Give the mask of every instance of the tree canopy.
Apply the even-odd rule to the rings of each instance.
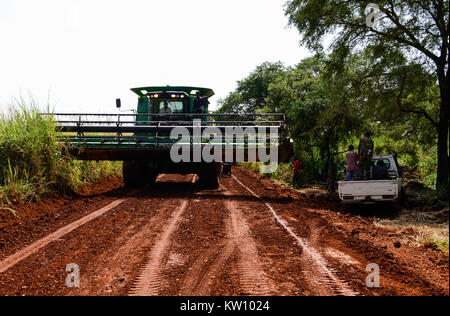
[[[449,160],[448,145],[449,123],[449,71],[448,67],[449,49],[449,2],[444,0],[407,1],[401,0],[377,1],[377,8],[368,10],[372,1],[312,0],[291,0],[286,4],[285,11],[290,24],[298,29],[302,37],[302,43],[314,51],[321,52],[323,40],[329,35],[332,39],[331,50],[340,57],[343,65],[347,56],[356,52],[365,52],[372,69],[367,70],[373,74],[372,79],[380,76],[375,84],[376,89],[371,93],[372,99],[388,99],[393,102],[397,99],[398,111],[424,117],[434,126],[437,137],[437,154],[438,158],[437,187],[444,195],[448,194],[449,176]],[[426,94],[432,99],[425,103],[414,99],[408,92],[415,89],[414,95],[422,97],[418,90],[427,90]],[[436,91],[439,92],[439,108],[435,108]],[[434,86],[433,82],[437,83],[438,89]],[[393,61],[399,62],[396,66]],[[385,109],[391,109],[390,105]]]
[[[371,63],[373,51],[369,49],[362,52],[348,55],[343,59],[339,54],[320,54],[303,60],[295,66],[285,67],[265,82],[263,92],[266,97],[251,108],[247,106],[259,97],[258,89],[246,89],[246,94],[242,93],[242,85],[251,82],[262,82],[261,78],[269,78],[266,73],[273,69],[268,63],[239,82],[237,89],[221,102],[221,113],[245,113],[251,110],[258,112],[285,113],[289,136],[295,141],[297,155],[301,157],[311,178],[315,177],[327,163],[329,158],[344,150],[351,144],[355,145],[364,132],[370,130],[377,136],[377,154],[398,152],[405,162],[416,165],[427,163],[435,164],[436,160],[426,155],[435,154],[436,138],[435,120],[438,120],[440,100],[438,86],[422,65],[408,63],[402,54],[393,54],[382,63],[373,68]],[[418,115],[414,111],[423,109],[430,116]],[[432,166],[426,172],[436,171]]]
[[[238,87],[235,91],[231,93],[223,100],[219,101],[220,108],[219,112],[228,113],[253,113],[255,110],[264,108],[266,103],[266,98],[268,94],[268,87],[276,78],[283,74],[285,70],[285,66],[280,62],[273,63],[265,62],[264,64],[258,65],[254,71],[247,77],[237,82]]]

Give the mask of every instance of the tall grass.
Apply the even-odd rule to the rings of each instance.
[[[80,162],[65,154],[64,145],[59,142],[55,129],[56,123],[51,117],[40,115],[37,106],[32,102],[31,106],[27,106],[24,101],[16,101],[6,114],[0,114],[0,207],[6,208],[17,203],[28,202],[35,200],[53,191],[64,192],[75,189],[84,182],[94,181],[100,178],[119,174],[121,169],[119,163],[105,162]]]
[[[286,163],[282,163],[280,164],[279,164],[277,169],[274,173],[270,174],[262,174],[262,176],[270,179],[279,181],[289,186],[292,182],[293,172],[293,168],[292,164]],[[259,173],[261,168],[264,164],[260,162],[245,162],[238,164],[242,167],[253,171],[257,173]]]

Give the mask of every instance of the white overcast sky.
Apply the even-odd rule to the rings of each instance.
[[[281,61],[291,66],[311,54],[299,46],[298,30],[287,28],[287,19],[282,11],[285,0],[109,0],[0,0],[0,110],[5,110],[13,97],[32,94],[43,107],[50,93],[50,103],[56,112],[88,112],[115,113],[115,98],[122,98],[123,107],[134,108],[138,100],[129,89],[135,87],[158,85],[189,85],[213,88],[217,95],[210,100],[214,109],[218,99],[224,97],[236,87],[236,81],[242,79],[259,64],[268,61]]]

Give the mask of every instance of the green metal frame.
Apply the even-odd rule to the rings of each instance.
[[[194,91],[199,91],[202,96],[205,97],[209,98],[213,96],[214,96],[214,91],[212,89],[206,88],[187,86],[153,86],[151,87],[132,88],[131,90],[139,96],[144,98],[145,94],[141,92],[143,91],[147,91],[148,93],[161,92],[159,91],[164,92],[181,91],[191,96],[195,96],[196,95],[191,93]]]
[[[163,160],[167,159],[167,154],[174,143],[180,140],[170,139],[170,132],[173,128],[181,126],[192,129],[193,119],[200,119],[202,128],[209,127],[217,127],[223,130],[227,127],[233,126],[246,127],[264,127],[268,130],[274,127],[279,129],[278,141],[282,137],[284,122],[284,114],[245,114],[241,115],[221,114],[208,114],[208,108],[204,109],[204,113],[192,113],[194,104],[195,92],[199,91],[202,97],[208,98],[214,95],[213,89],[187,86],[154,86],[130,89],[138,95],[137,114],[46,114],[54,117],[58,124],[57,129],[61,134],[61,141],[68,143],[70,149],[73,154],[81,159],[88,160],[125,160],[138,157],[146,157],[150,159]],[[189,113],[177,114],[158,114],[150,113],[151,95],[156,93],[161,94],[161,99],[170,98],[174,93],[186,95],[186,100],[189,104]],[[230,141],[235,150],[238,146],[243,146],[247,149],[260,143],[260,140],[254,141],[245,140],[245,144],[238,144],[236,138]],[[231,140],[223,138],[215,142],[202,142],[202,146],[210,145],[223,146]],[[192,147],[193,137],[187,145]],[[68,117],[72,120],[61,120],[62,117]]]

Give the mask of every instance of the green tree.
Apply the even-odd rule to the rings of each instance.
[[[359,105],[352,94],[354,90],[348,84],[354,81],[353,60],[345,67],[336,68],[333,61],[333,56],[327,57],[319,55],[305,59],[295,67],[288,69],[285,75],[276,79],[269,87],[269,94],[267,102],[268,111],[285,113],[290,134],[297,144],[297,151],[302,156],[307,155],[314,163],[314,167],[316,174],[321,164],[316,161],[324,163],[339,151],[339,147],[362,129],[362,112],[358,109]]]
[[[425,107],[410,103],[400,105],[403,112],[422,116],[428,120],[434,127],[438,136],[437,147],[438,164],[437,173],[437,188],[444,196],[448,195],[449,179],[449,159],[448,146],[449,124],[449,71],[448,67],[449,49],[449,2],[444,0],[407,1],[399,0],[391,0],[379,1],[380,19],[377,24],[367,23],[368,13],[366,7],[373,1],[311,0],[291,0],[286,4],[285,12],[289,19],[291,25],[295,26],[300,32],[302,36],[302,42],[312,49],[321,51],[324,37],[332,34],[333,40],[331,47],[336,53],[344,55],[356,50],[360,51],[368,48],[376,52],[384,52],[389,56],[390,52],[401,53],[410,63],[422,65],[422,69],[426,70],[428,76],[434,76],[439,88],[440,102],[437,120]],[[405,93],[403,93],[397,98],[403,101]],[[403,92],[408,80],[404,80]]]
[[[268,87],[276,78],[284,74],[285,68],[282,62],[278,62],[274,63],[266,62],[257,67],[249,76],[237,82],[237,89],[231,93],[223,100],[219,101],[220,108],[217,112],[222,113],[254,113],[256,110],[264,108],[266,104],[265,100],[268,94]]]
[[[361,61],[355,69],[357,81],[352,85],[356,91],[354,95],[362,96],[357,100],[366,122],[375,133],[376,137],[376,152],[381,153],[388,153],[397,152],[405,164],[413,166],[418,166],[422,180],[429,186],[434,185],[436,181],[437,161],[437,139],[436,126],[439,119],[440,99],[439,87],[434,77],[427,72],[423,65],[410,62],[399,52],[378,52],[367,49],[360,54]],[[382,58],[378,58],[373,54],[382,54]],[[377,59],[379,62],[369,62]]]
[[[239,114],[244,113],[246,109],[245,108],[243,99],[240,93],[233,91],[224,99],[222,101],[222,99],[218,101],[219,106],[218,113],[233,114]]]

